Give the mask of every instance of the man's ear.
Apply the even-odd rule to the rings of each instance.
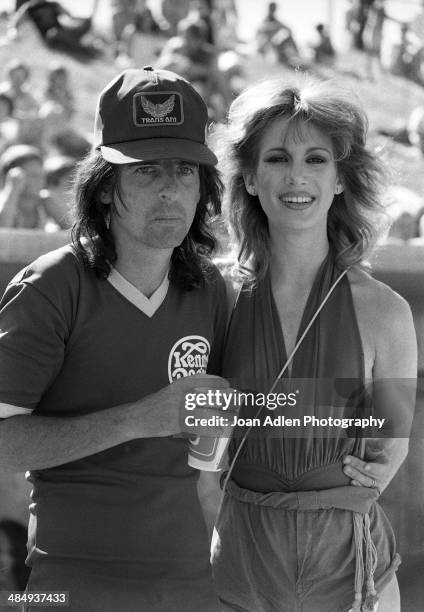
[[[247,191],[250,195],[255,196],[257,195],[257,190],[255,182],[255,178],[253,172],[244,172],[243,176],[245,187]]]
[[[113,201],[112,188],[113,187],[109,184],[103,188],[100,193],[100,200],[103,204],[107,205],[111,205]]]

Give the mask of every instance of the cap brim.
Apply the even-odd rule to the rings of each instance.
[[[139,161],[151,161],[157,159],[171,159],[176,158],[208,165],[216,165],[218,160],[214,154],[206,145],[189,140],[179,139],[156,138],[150,139],[117,143],[110,146],[100,146],[99,148],[104,159],[114,164],[120,164],[133,163]]]

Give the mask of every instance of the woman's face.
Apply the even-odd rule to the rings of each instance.
[[[246,188],[251,195],[257,195],[270,224],[270,228],[298,230],[321,226],[326,231],[327,215],[335,194],[343,190],[338,177],[332,142],[330,138],[311,124],[303,123],[295,127],[289,125],[286,118],[282,117],[274,120],[266,129],[260,142],[257,166],[254,172],[246,173],[244,177]]]

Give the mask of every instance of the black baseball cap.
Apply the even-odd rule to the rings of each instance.
[[[173,72],[164,70],[156,70],[149,65],[141,69],[127,69],[109,83],[100,94],[96,111],[94,141],[94,146],[100,150],[104,159],[115,164],[120,164],[157,159],[179,158],[208,165],[214,165],[218,162],[216,157],[206,144],[208,117],[207,107],[202,98],[187,80]]]

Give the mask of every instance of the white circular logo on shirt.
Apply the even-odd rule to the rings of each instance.
[[[210,345],[207,339],[201,336],[192,335],[181,338],[175,343],[170,352],[168,362],[168,373],[169,381],[172,382],[180,378],[199,373],[206,373],[207,365],[210,352]]]

